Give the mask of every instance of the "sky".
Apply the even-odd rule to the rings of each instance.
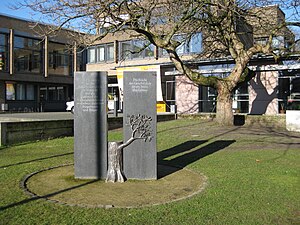
[[[18,0],[1,0],[1,2],[0,13],[19,18],[24,19],[38,21],[40,20],[40,18],[37,14],[35,17],[29,9],[24,9],[14,10],[9,8],[9,5],[18,2]],[[298,28],[292,28],[298,39],[299,37],[300,39],[300,30],[299,26]],[[290,16],[291,10],[285,10],[286,18],[289,18]]]
[[[8,16],[18,17],[16,18],[35,20],[39,20],[39,18],[38,16],[34,17],[33,16],[30,11],[29,9],[21,9],[15,10],[10,8],[10,5],[16,3],[14,2],[18,2],[14,0],[1,0],[1,2],[0,13],[10,15]]]

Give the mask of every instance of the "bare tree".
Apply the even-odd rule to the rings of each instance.
[[[146,115],[142,115],[138,114],[139,115],[133,115],[127,116],[127,122],[131,129],[131,136],[125,143],[119,142],[108,142],[108,170],[107,175],[106,182],[123,182],[126,180],[125,176],[123,172],[122,164],[123,158],[122,159],[123,153],[123,149],[130,145],[132,143],[137,140],[151,141],[152,137],[152,131],[151,124],[152,118]]]
[[[283,7],[291,7],[294,11],[295,19],[299,18],[299,0],[293,0],[220,0],[50,0],[20,0],[20,4],[44,15],[49,17],[50,21],[57,24],[56,30],[62,27],[83,31],[92,35],[85,39],[91,43],[111,33],[124,32],[134,36],[142,36],[156,46],[167,51],[171,60],[179,72],[185,75],[196,84],[211,87],[218,90],[216,116],[218,124],[233,125],[232,98],[232,92],[241,84],[251,79],[255,74],[247,68],[252,57],[257,53],[270,54],[275,54],[272,44],[273,37],[289,25],[300,25],[296,20],[289,23],[282,21],[265,29],[268,39],[264,44],[252,44],[253,30],[246,21],[250,18],[258,18],[257,13],[253,13],[253,8],[260,8],[272,4],[279,4]],[[234,67],[229,75],[223,78],[216,76],[205,76],[198,71],[193,69],[177,52],[178,48],[189,41],[196,32],[201,32],[203,39],[203,51],[193,58],[206,58],[229,57],[234,63]],[[260,23],[261,27],[270,23]],[[178,39],[178,34],[183,34],[182,38]]]

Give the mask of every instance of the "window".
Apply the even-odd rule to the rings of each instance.
[[[192,37],[188,40],[187,45],[187,52],[190,53],[200,53],[202,50],[202,37],[201,33],[199,33],[192,35]]]
[[[44,87],[40,87],[40,97],[41,101],[49,101],[53,102],[54,101],[58,101],[63,102],[61,101],[66,101],[66,88],[63,86],[42,86]]]
[[[77,51],[77,60],[76,67],[77,65],[76,71],[84,71],[86,70],[86,66],[87,58],[86,60],[87,55],[85,50],[82,48],[78,48]]]
[[[111,44],[106,44],[95,46],[88,48],[88,63],[95,63],[102,62],[113,61],[114,59],[114,44],[110,43]]]
[[[96,49],[95,48],[92,48],[88,49],[88,62],[91,63],[95,63],[96,61]]]
[[[6,100],[14,100],[25,101],[23,100],[31,101],[35,100],[35,86],[31,84],[19,83],[7,83],[6,86]]]
[[[0,71],[7,71],[8,69],[8,41],[7,34],[1,34],[0,32]]]
[[[41,41],[35,39],[17,36],[15,36],[14,41],[14,66],[16,71],[19,72],[31,72],[40,73],[41,71],[41,63],[42,57],[41,50],[42,52],[41,45]]]
[[[133,57],[131,58],[143,58],[143,51],[145,47],[144,46],[144,41],[142,40],[132,40],[131,45],[132,46],[130,46],[133,53],[131,56]]]
[[[56,87],[48,87],[48,91],[49,101],[54,101],[58,100],[57,91],[56,92]]]
[[[202,34],[200,33],[196,33],[191,36],[192,37],[186,38],[186,35],[176,35],[174,39],[182,43],[181,44],[176,50],[177,53],[179,54],[183,54],[200,53],[202,50]]]
[[[64,87],[57,87],[57,92],[58,100],[62,100],[63,102],[66,98],[65,97],[65,92]]]
[[[202,65],[198,67],[199,71],[205,76],[214,76],[222,78],[229,76],[229,75],[235,66],[235,64],[215,64],[213,65]]]
[[[47,100],[48,99],[47,92],[47,87],[46,86],[42,86],[41,88],[40,86],[40,99],[42,102]]]
[[[175,101],[175,81],[166,81],[166,101]]]
[[[145,58],[149,57],[153,57],[154,55],[154,48],[155,48],[153,44],[150,44],[150,46],[148,42],[148,47],[144,49],[144,56]]]
[[[49,42],[48,48],[49,50],[49,59],[48,68],[49,74],[58,75],[63,75],[68,76],[66,75],[71,75],[71,58],[72,54],[71,54],[70,50],[68,50],[64,44]]]
[[[216,103],[218,92],[214,89],[209,87],[199,86],[199,112],[215,112],[216,108]],[[248,84],[244,84],[237,89],[236,89],[232,96],[233,100],[233,106],[232,104],[233,109],[237,112],[244,113],[249,113],[249,101]],[[231,72],[235,65],[233,64],[217,64],[213,65],[202,65],[198,68],[204,76],[214,76],[222,78],[226,78]]]
[[[14,84],[8,83],[6,83],[6,100],[15,100],[15,88]]]
[[[218,94],[216,90],[212,88],[208,87],[200,86],[199,89],[199,112],[216,112],[217,96]],[[233,99],[233,103],[232,108],[237,112],[244,113],[248,113],[249,111],[249,99],[248,88],[248,84],[245,84],[240,87],[234,92],[232,97]]]
[[[29,100],[35,100],[34,95],[35,91],[34,93],[34,85],[30,84],[27,84],[26,89],[26,99]]]
[[[26,95],[25,84],[16,84],[16,100],[26,100]]]
[[[1,34],[0,32],[0,45],[3,46],[7,46],[7,35],[5,34]]]
[[[190,37],[187,37],[186,34],[175,35],[174,38],[174,40],[178,41],[181,43],[177,48],[176,50],[177,54],[181,55],[194,54],[201,53],[202,51],[202,33],[199,32],[194,34]],[[167,51],[163,49],[160,49],[160,55],[164,56],[167,55]]]
[[[140,39],[136,39],[134,40],[120,42],[120,53],[119,57],[121,60],[130,59],[135,59],[153,57],[154,55],[154,45],[149,42],[150,41]]]
[[[283,36],[277,36],[279,37],[274,37],[272,41],[272,47],[276,49],[281,49],[285,47],[285,41]]]
[[[106,53],[107,57],[107,61],[113,61],[114,59],[114,45],[112,44],[108,44],[107,47],[107,55]]]
[[[97,61],[96,59],[97,62],[105,61],[105,47],[104,46],[101,46],[97,47],[97,59],[96,57]]]
[[[120,42],[120,59],[122,60],[129,59],[131,58],[130,54],[131,56],[131,41],[126,41],[124,42]]]
[[[176,49],[177,54],[184,54],[185,52],[185,48],[184,35],[176,35],[174,38],[175,40],[181,43]]]
[[[233,107],[236,112],[245,113],[249,113],[249,98],[248,85],[249,84],[245,83],[237,89],[235,91],[233,94]]]
[[[276,49],[284,48],[285,46],[285,41],[283,36],[277,36],[272,39],[272,47]],[[264,45],[266,45],[269,39],[268,37],[263,37],[259,38],[256,38],[255,40],[255,44]]]
[[[295,109],[299,110],[300,108],[300,70],[296,69],[294,70],[287,70],[279,71],[278,88],[277,94],[278,100],[278,111],[283,110],[290,109],[295,110]],[[292,65],[298,61],[284,61],[283,63],[286,65]]]
[[[215,89],[208,87],[203,86],[199,86],[199,112],[215,112],[216,110],[216,105],[217,93]]]

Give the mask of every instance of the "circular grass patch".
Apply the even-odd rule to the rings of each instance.
[[[146,181],[142,180],[129,180],[123,183],[107,183],[101,180],[79,180],[74,178],[74,165],[68,165],[49,169],[38,172],[31,175],[26,178],[23,185],[27,192],[36,197],[43,198],[52,201],[73,206],[92,207],[105,207],[132,208],[155,205],[181,200],[192,196],[200,192],[205,188],[207,179],[204,175],[185,169],[181,169],[164,165],[158,165],[158,179]]]

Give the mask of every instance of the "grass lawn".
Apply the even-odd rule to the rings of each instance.
[[[183,119],[175,121],[163,122],[158,124],[157,142],[158,154],[158,162],[169,165],[185,167],[197,172],[202,173],[208,178],[208,185],[204,191],[190,198],[176,202],[154,206],[132,209],[110,208],[112,209],[71,207],[50,202],[43,199],[36,199],[29,196],[20,188],[20,182],[28,174],[47,168],[64,164],[73,163],[73,138],[65,138],[0,148],[0,224],[117,224],[162,224],[166,225],[187,224],[300,224],[300,134],[260,127],[220,127],[212,122],[198,119]],[[121,130],[109,131],[109,140],[122,140]]]

